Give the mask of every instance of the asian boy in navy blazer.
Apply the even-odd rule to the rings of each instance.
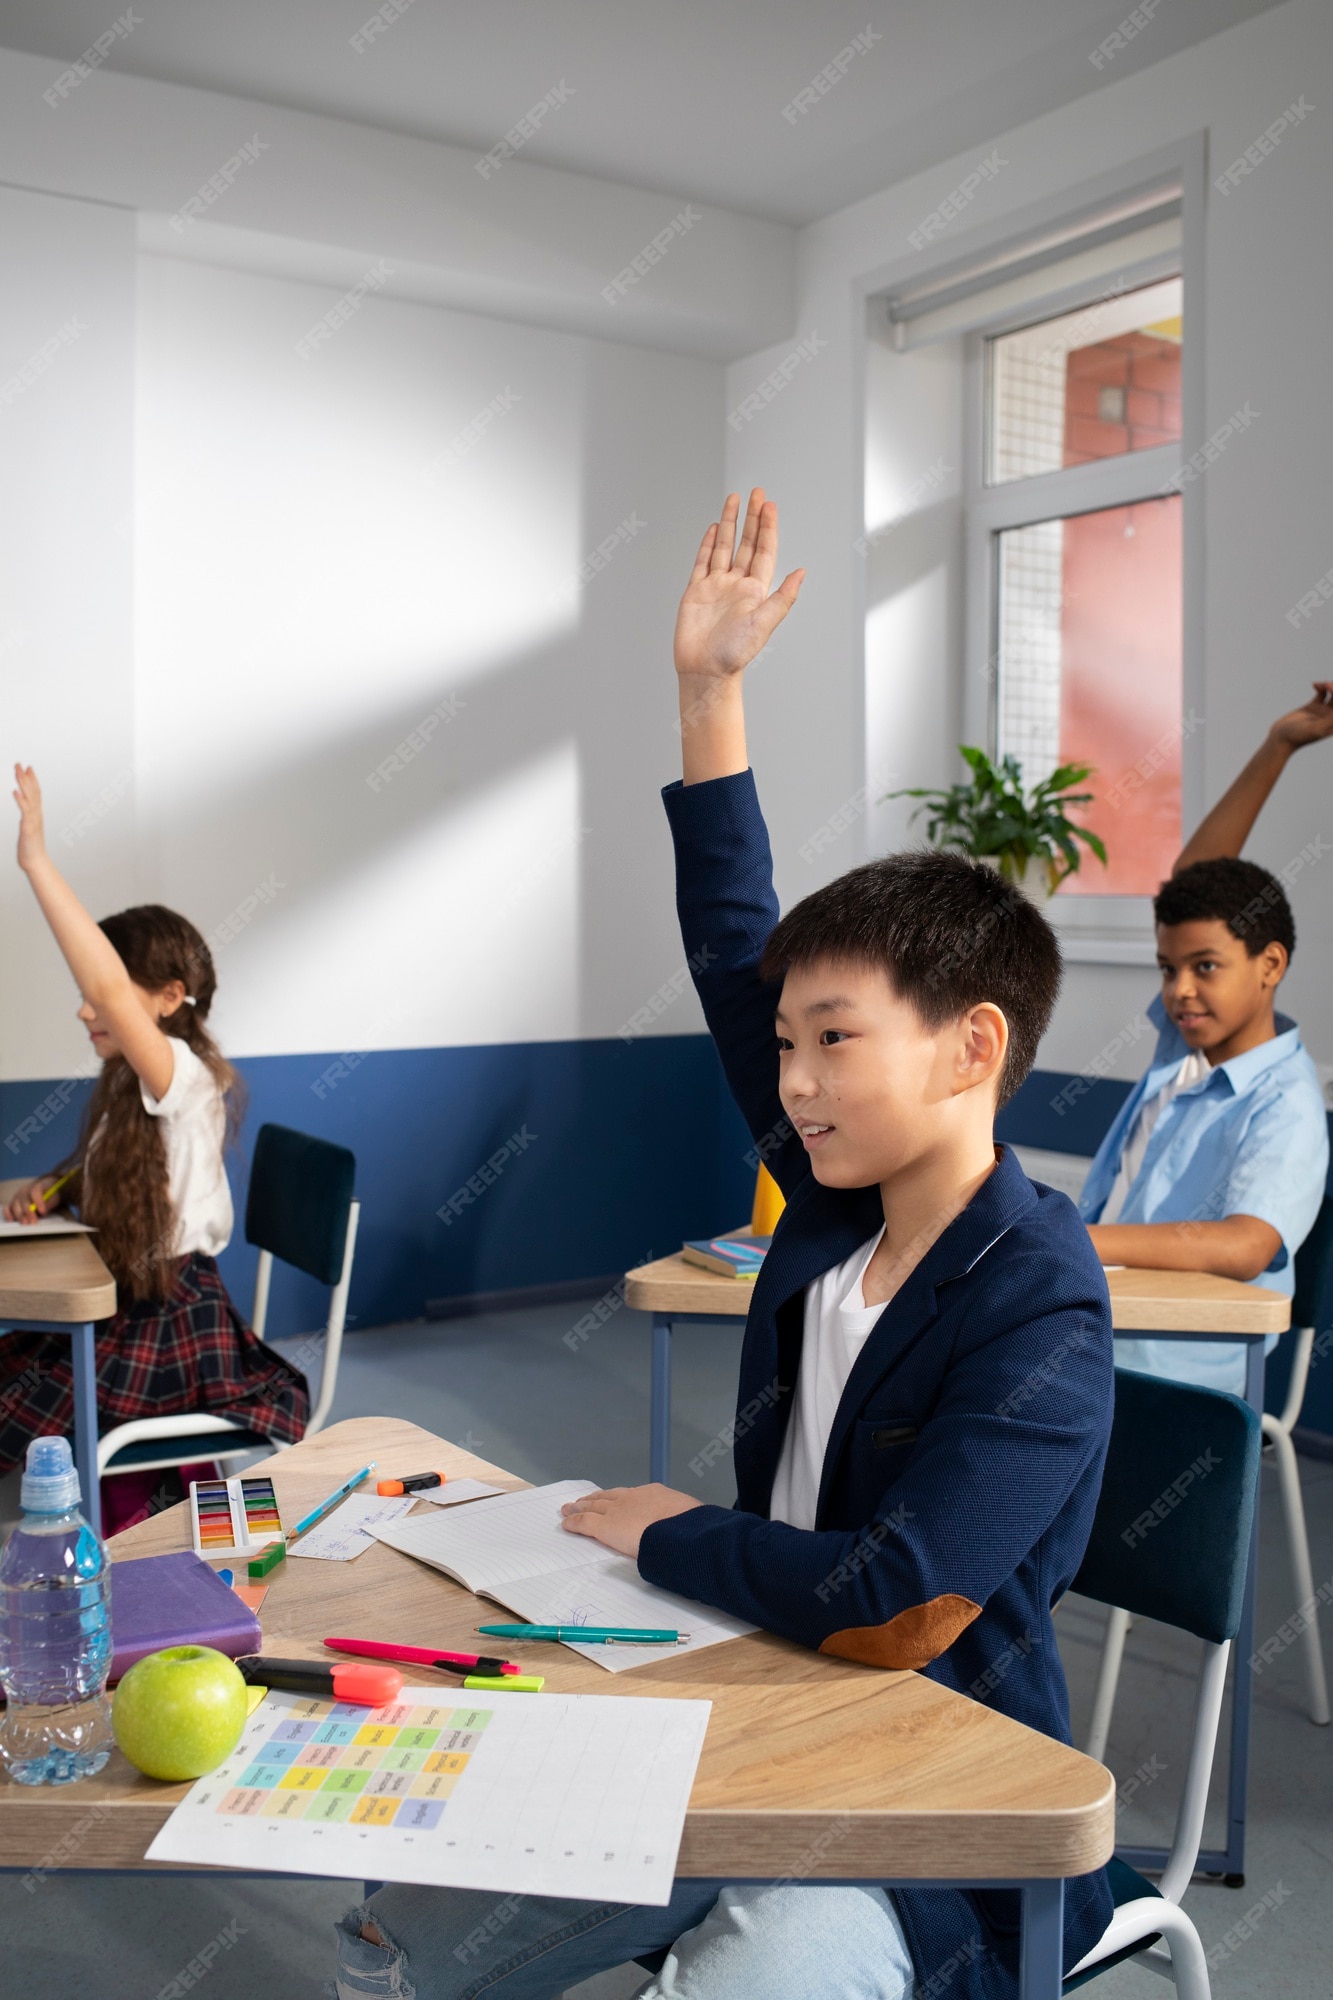
[[[759,1413],[735,1434],[736,1506],[726,1510],[659,1485],[595,1492],[565,1510],[565,1525],[634,1558],[646,1580],[844,1660],[920,1672],[1066,1742],[1068,1702],[1050,1614],[1077,1572],[1093,1519],[1112,1415],[1112,1338],[1106,1282],[1086,1229],[1066,1196],[1033,1184],[993,1137],[994,1113],[1029,1072],[1060,983],[1059,946],[1039,910],[988,868],[956,855],[916,852],[867,863],[778,917],[769,845],[746,755],[741,675],[797,599],[802,571],[773,591],[778,512],[757,490],[736,544],[737,496],[705,535],[677,619],[685,783],[667,788],[684,943],[731,1088],[787,1202],[755,1287],[742,1350],[738,1405]],[[716,1890],[682,1880],[665,1911],[528,1900],[503,1939],[470,1969],[466,1992],[528,2000],[631,1957],[667,1952],[639,2000],[899,2000],[916,1991],[992,2000],[1017,1993],[1017,1892],[747,1884]],[[360,1940],[403,1949],[417,1993],[454,1996],[463,1984],[425,1976],[422,1947],[474,1913],[392,1885],[380,1892]],[[1065,1966],[1100,1939],[1113,1910],[1103,1869],[1067,1885]]]

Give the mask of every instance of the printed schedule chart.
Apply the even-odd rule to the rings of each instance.
[[[408,1687],[394,1704],[376,1709],[287,1693],[270,1693],[257,1707],[231,1757],[195,1785],[149,1847],[146,1859],[662,1904],[669,1900],[684,1816],[712,1705],[706,1701],[559,1695],[509,1696],[478,1707],[435,1689]]]

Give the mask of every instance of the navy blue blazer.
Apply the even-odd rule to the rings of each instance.
[[[787,1204],[756,1283],[742,1348],[734,1447],[736,1507],[703,1506],[651,1526],[642,1539],[638,1569],[649,1582],[716,1606],[822,1652],[880,1667],[914,1669],[1068,1743],[1068,1696],[1049,1614],[1076,1574],[1089,1536],[1110,1431],[1113,1391],[1111,1315],[1104,1275],[1076,1207],[1061,1193],[1029,1181],[1010,1150],[888,1303],[862,1348],[843,1392],[826,1451],[813,1531],[767,1518],[800,1360],[805,1286],[876,1235],[884,1220],[878,1187],[846,1191],[821,1186],[780,1105],[774,986],[759,979],[758,960],[778,917],[769,844],[751,772],[663,793],[676,846],[678,907],[687,956],[732,1091]],[[948,1963],[953,1991],[980,1999],[1016,1991],[1018,1902],[1015,1892],[896,1891],[918,1974],[926,1979]],[[1104,1869],[1067,1885],[1065,1931],[1067,1967],[1095,1944],[1113,1913]]]

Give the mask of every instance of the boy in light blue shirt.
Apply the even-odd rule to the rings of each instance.
[[[1238,857],[1256,818],[1293,750],[1333,734],[1333,683],[1316,683],[1313,700],[1275,722],[1262,745],[1186,846],[1154,901],[1162,991],[1147,1010],[1160,1035],[1152,1063],[1122,1108],[1094,1158],[1079,1205],[1103,1264],[1212,1272],[1292,1294],[1294,1255],[1315,1221],[1325,1186],[1329,1153],[1326,1115],[1318,1075],[1293,1021],[1274,1007],[1296,941],[1286,893],[1274,875]],[[1118,1339],[1116,1364],[1243,1395],[1245,1359],[1237,1344]]]

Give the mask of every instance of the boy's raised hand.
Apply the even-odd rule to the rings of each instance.
[[[805,572],[796,569],[770,594],[778,543],[778,509],[758,487],[751,493],[739,545],[734,547],[740,495],[728,495],[719,522],[710,525],[703,538],[678,614],[674,642],[675,667],[682,679],[705,680],[738,675],[762,649],[796,601]]]
[[[1315,681],[1313,697],[1300,707],[1279,718],[1269,729],[1269,738],[1291,750],[1333,736],[1333,681]]]
[[[16,785],[13,797],[20,810],[20,823],[16,858],[20,867],[26,869],[46,852],[44,834],[41,789],[33,769],[16,763],[14,768]]]

